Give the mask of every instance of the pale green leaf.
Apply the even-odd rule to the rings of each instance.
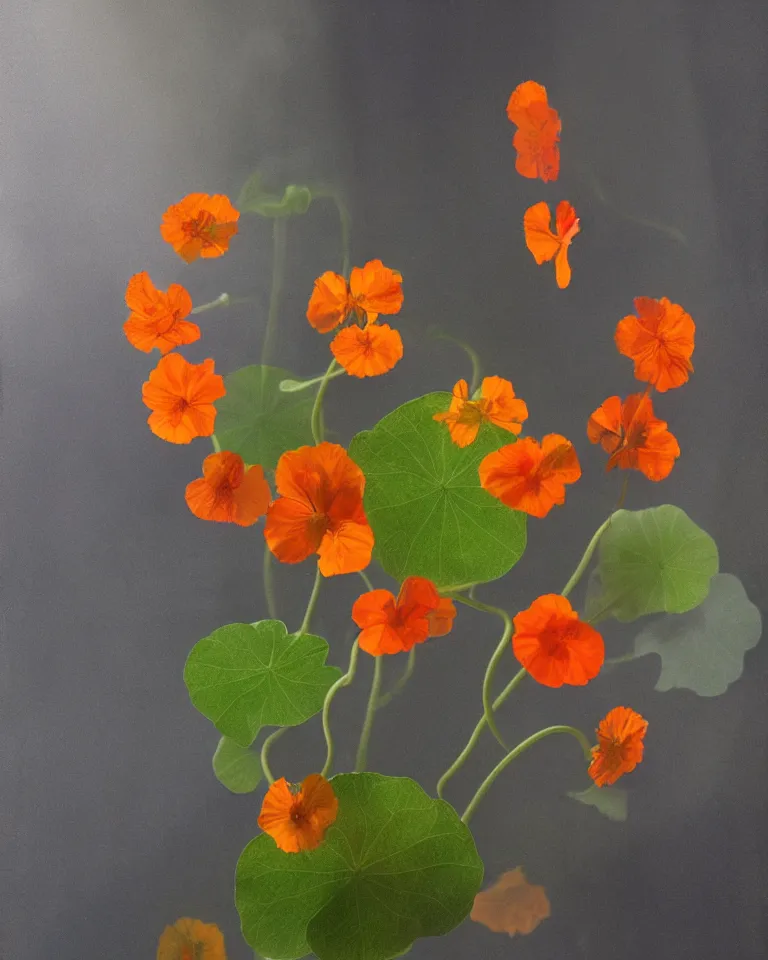
[[[424,576],[443,588],[461,584],[485,582],[503,576],[520,558],[526,545],[526,516],[510,509],[481,488],[477,466],[487,454],[515,440],[514,434],[484,423],[474,443],[462,449],[452,442],[446,424],[434,421],[433,414],[449,409],[451,394],[433,393],[402,405],[379,422],[372,430],[356,435],[350,446],[350,455],[366,476],[365,509],[376,539],[376,557],[387,572],[400,582],[410,575]]]
[[[227,394],[216,403],[217,411],[215,434],[221,448],[239,454],[247,464],[259,464],[266,470],[274,469],[280,457],[284,452],[312,442],[310,420],[314,399],[311,393],[285,393],[280,391],[280,382],[293,377],[288,371],[268,366],[251,365],[235,371],[224,378]]]
[[[213,756],[212,764],[214,772],[217,778],[227,789],[236,794],[245,794],[254,791],[258,785],[263,775],[259,758],[253,750],[242,746],[235,741],[227,737],[222,737]]]
[[[294,960],[312,951],[321,960],[387,960],[403,953],[417,938],[448,933],[469,914],[484,873],[471,834],[451,806],[431,798],[412,780],[364,773],[339,775],[331,781],[339,802],[338,818],[319,847],[309,853],[289,854],[279,850],[270,836],[261,835],[248,844],[238,862],[236,874],[236,901],[245,938],[252,948],[278,960]]]
[[[324,665],[328,652],[326,640],[309,634],[288,634],[283,623],[276,620],[266,620],[253,624],[232,624],[218,629],[195,645],[187,660],[184,677],[193,705],[212,721],[221,734],[244,746],[251,744],[262,726],[296,726],[321,711],[327,690],[342,675],[338,668]]]
[[[748,598],[740,579],[730,574],[719,574],[712,579],[708,596],[700,606],[683,615],[668,615],[651,622],[635,639],[635,656],[656,653],[661,659],[661,671],[655,689],[662,691],[678,688],[689,689],[702,696],[718,696],[743,673],[745,652],[758,644],[762,630],[761,612]]]
[[[599,787],[594,784],[582,791],[568,791],[567,796],[583,804],[596,808],[602,815],[611,820],[621,822],[626,821],[628,814],[628,795],[625,789],[613,786],[607,786]]]
[[[620,510],[614,514],[611,523],[600,540],[598,564],[591,577],[586,604],[586,617],[594,622],[609,616],[627,622],[644,615],[661,612],[682,613],[695,608],[707,597],[711,578],[718,572],[718,551],[714,540],[691,520],[679,507],[665,505],[640,511]]]

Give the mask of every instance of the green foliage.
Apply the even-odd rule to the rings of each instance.
[[[590,581],[586,604],[586,617],[594,622],[609,617],[627,622],[652,612],[682,613],[697,607],[707,597],[711,578],[718,572],[718,551],[714,540],[691,520],[680,508],[670,505],[636,511],[617,510],[600,541],[598,566]]]
[[[656,689],[662,691],[678,688],[690,689],[701,696],[716,696],[723,693],[743,673],[745,652],[758,644],[762,630],[761,612],[748,598],[739,578],[729,574],[719,574],[712,579],[708,596],[700,606],[685,614],[665,616],[649,624],[635,639],[635,656],[657,653],[661,659],[661,670]]]
[[[482,882],[483,868],[470,833],[449,804],[429,797],[413,780],[365,773],[336,776],[331,782],[339,801],[339,815],[318,849],[297,855],[281,852],[266,834],[252,840],[241,854],[236,873],[236,901],[245,938],[254,950],[280,960],[292,960],[313,952],[321,960],[387,960],[405,951],[416,938],[448,933],[467,916]]]
[[[259,758],[250,748],[244,747],[227,737],[222,737],[213,756],[212,764],[214,772],[217,778],[227,789],[236,794],[246,794],[255,790],[262,778],[263,774]]]
[[[342,674],[337,668],[324,665],[329,650],[326,641],[310,634],[288,634],[283,623],[276,620],[266,620],[251,624],[233,624],[219,628],[194,646],[186,663],[184,677],[193,705],[212,721],[221,734],[244,746],[251,744],[262,726],[296,726],[321,711],[327,690]]]
[[[242,213],[252,213],[268,218],[285,217],[306,214],[312,200],[312,194],[309,188],[305,186],[290,184],[285,187],[282,197],[278,195],[265,190],[261,174],[257,170],[248,179],[241,190],[235,206]]]
[[[284,369],[267,366],[252,365],[240,369],[225,377],[226,395],[217,402],[216,437],[222,449],[238,453],[247,464],[259,464],[266,470],[274,469],[280,457],[284,452],[312,442],[310,421],[314,398],[312,393],[285,394],[278,389],[281,382],[294,376]]]
[[[626,821],[628,814],[628,795],[625,789],[613,786],[598,787],[594,784],[582,791],[568,791],[567,796],[583,804],[593,807],[609,820],[621,822]]]
[[[373,429],[356,435],[350,446],[350,455],[366,475],[365,510],[376,539],[376,555],[383,568],[400,582],[410,575],[424,576],[442,588],[492,580],[504,575],[520,558],[526,545],[526,516],[510,509],[480,487],[478,465],[485,455],[515,440],[514,435],[489,424],[482,425],[476,442],[462,449],[452,442],[446,425],[432,420],[435,413],[447,410],[452,396],[447,393],[434,393],[406,403],[382,419]]]

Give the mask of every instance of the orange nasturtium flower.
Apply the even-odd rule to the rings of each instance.
[[[265,528],[265,537],[270,550],[283,563],[299,563],[315,552],[319,557],[318,566],[322,576],[329,576],[360,571],[369,564],[374,541],[373,533],[366,519],[363,506],[364,474],[340,445],[323,442],[315,446],[306,446],[284,453],[277,464],[275,482],[279,496],[269,507]]]
[[[469,399],[469,387],[465,380],[458,381],[454,386],[449,411],[434,414],[433,420],[447,423],[452,441],[460,447],[465,447],[474,442],[478,434],[482,422],[489,422],[517,435],[521,432],[522,424],[528,417],[528,411],[525,402],[516,397],[511,382],[496,376],[483,378],[479,399]]]
[[[388,325],[369,321],[363,328],[354,323],[340,330],[330,344],[330,348],[337,361],[349,374],[360,378],[380,375],[390,371],[403,356],[403,344],[399,332]]]
[[[530,884],[526,878],[522,867],[518,867],[514,870],[504,872],[494,885],[476,895],[470,917],[474,921],[482,924],[495,933],[506,933],[510,936],[517,934],[530,934],[542,921],[550,916],[550,904],[544,886]]]
[[[572,205],[566,201],[562,201],[557,205],[555,218],[556,233],[550,229],[551,214],[548,204],[542,201],[527,209],[524,216],[524,230],[526,245],[534,257],[538,266],[555,258],[556,281],[559,288],[564,289],[570,284],[571,270],[568,260],[568,249],[573,239],[580,231],[580,222]]]
[[[167,926],[159,938],[157,953],[157,960],[226,960],[226,954],[223,934],[215,924],[206,924],[197,919],[187,918],[179,918],[173,926]]]
[[[601,720],[597,730],[598,744],[592,748],[593,758],[588,771],[590,776],[598,787],[614,784],[624,773],[631,772],[643,758],[643,740],[649,723],[638,713],[630,708],[620,706],[613,709]]]
[[[694,348],[695,324],[692,318],[680,305],[672,303],[665,297],[658,300],[647,297],[638,297],[634,301],[638,316],[630,315],[619,321],[614,336],[619,352],[633,360],[635,377],[656,387],[659,393],[686,383],[693,368],[691,358]]]
[[[513,144],[517,152],[516,171],[528,179],[540,177],[544,182],[557,180],[559,172],[560,160],[558,144],[561,130],[561,122],[557,111],[549,105],[545,87],[533,81],[526,81],[518,86],[511,95],[507,107],[507,116],[518,128],[513,139]]]
[[[171,353],[160,360],[143,385],[142,400],[152,412],[147,421],[153,433],[171,443],[186,444],[196,437],[213,435],[216,412],[214,402],[226,394],[223,378],[214,372],[214,361],[208,358],[201,364],[191,364],[179,354]]]
[[[513,618],[515,630],[512,640],[514,655],[537,682],[550,687],[559,687],[563,685],[584,685],[598,674],[603,664],[605,652],[603,638],[592,626],[580,620],[567,598],[556,594],[547,594],[536,599],[530,607]]]
[[[171,284],[166,292],[155,287],[147,272],[143,271],[132,276],[126,288],[125,301],[131,312],[123,327],[126,336],[131,345],[147,354],[156,346],[163,356],[178,346],[195,342],[200,338],[200,328],[194,323],[185,319],[192,310],[192,300],[187,290],[179,284]]]
[[[228,450],[208,455],[203,462],[203,477],[195,480],[187,485],[185,495],[186,503],[193,514],[200,519],[222,522],[233,522],[241,526],[250,526],[266,513],[271,499],[270,491],[261,466],[256,464],[246,469],[242,458],[237,454]]]
[[[351,272],[349,283],[339,274],[329,270],[317,279],[307,308],[307,318],[312,327],[321,333],[326,333],[343,323],[353,312],[359,321],[365,317],[370,322],[374,322],[379,314],[396,314],[403,304],[402,274],[385,266],[379,259],[366,262],[365,267],[355,267]]]
[[[208,258],[220,256],[228,250],[230,238],[239,232],[237,222],[240,215],[226,196],[201,193],[193,193],[184,197],[180,202],[169,207],[164,213],[160,229],[161,235],[188,264],[199,257]]]
[[[259,827],[274,839],[278,848],[287,854],[316,849],[321,843],[327,829],[337,820],[338,800],[330,783],[320,774],[312,774],[305,778],[297,792],[293,792],[284,777],[272,783],[264,798],[258,820]]]
[[[487,455],[479,464],[479,474],[482,487],[509,507],[539,518],[545,517],[554,505],[562,505],[565,500],[565,485],[576,482],[581,475],[581,468],[573,445],[565,438],[556,434],[549,434],[542,439],[541,446],[534,438],[525,438]]]
[[[651,399],[647,394],[634,394],[629,396],[623,404],[618,396],[609,397],[589,418],[587,428],[588,439],[593,443],[600,443],[604,450],[610,454],[606,468],[638,469],[651,481],[660,481],[668,476],[680,454],[680,447],[674,435],[668,430],[666,422],[655,417]]]
[[[389,590],[377,589],[361,594],[352,607],[352,620],[362,629],[358,641],[360,648],[373,656],[410,651],[413,646],[424,641],[430,636],[442,636],[449,632],[456,612],[452,601],[448,598],[440,598],[434,585],[429,579],[412,575],[403,582],[397,598]]]

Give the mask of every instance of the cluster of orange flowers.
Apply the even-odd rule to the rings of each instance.
[[[540,178],[545,182],[557,180],[560,168],[559,139],[562,125],[558,112],[549,105],[546,88],[534,81],[526,81],[518,86],[510,96],[507,106],[507,117],[518,127],[512,142],[517,152],[516,169],[522,176],[532,179]],[[571,271],[568,259],[568,249],[573,239],[580,232],[580,223],[572,204],[563,200],[556,207],[554,232],[550,227],[551,213],[549,205],[542,201],[526,209],[523,221],[525,242],[538,265],[554,259],[556,282],[561,289],[570,285]]]
[[[362,505],[366,478],[342,446],[324,442],[283,453],[276,467],[274,499],[261,466],[245,464],[238,454],[224,449],[205,458],[201,476],[186,487],[186,503],[197,518],[249,526],[265,515],[265,539],[272,554],[284,563],[299,563],[314,554],[323,577],[362,571],[370,562],[375,539]],[[692,369],[695,323],[682,307],[666,299],[636,298],[636,315],[624,317],[615,330],[618,351],[633,360],[635,377],[647,385],[643,393],[608,398],[588,419],[587,438],[609,453],[607,468],[636,469],[655,482],[667,477],[680,453],[678,442],[652,410],[651,390],[663,392],[686,383]],[[455,383],[448,408],[434,415],[459,448],[471,446],[485,423],[506,430],[518,439],[485,456],[477,467],[481,487],[508,507],[541,519],[565,501],[566,487],[581,478],[581,467],[573,444],[560,434],[519,438],[529,410],[507,379],[487,376],[473,396],[465,379]],[[131,278],[125,296],[131,313],[123,328],[130,343],[144,353],[157,348],[162,356],[142,389],[151,431],[172,444],[213,435],[217,400],[225,394],[223,378],[215,373],[213,359],[192,365],[174,350],[200,339],[201,329],[187,318],[193,311],[191,295],[177,283],[162,292],[144,271]],[[402,275],[375,259],[345,276],[329,271],[316,278],[306,313],[310,325],[321,334],[337,331],[329,346],[335,360],[353,377],[367,377],[389,372],[404,354],[400,333],[378,318],[398,314],[403,302]],[[547,593],[514,617],[513,654],[535,681],[549,687],[585,685],[599,674],[606,656],[602,636],[590,623],[582,621],[565,596]],[[450,632],[456,615],[455,603],[426,578],[412,575],[403,582],[397,595],[382,589],[368,590],[355,601],[350,616],[360,630],[358,646],[372,656],[393,655]],[[332,786],[321,774],[311,774],[299,787],[279,778],[267,790],[258,823],[283,852],[296,853],[317,847],[336,819],[339,805]],[[509,99],[506,113],[515,126],[516,170],[525,177],[553,181],[559,177],[561,122],[542,85],[529,81],[518,86]],[[195,193],[166,210],[160,232],[186,262],[223,255],[236,231],[239,214],[226,197]],[[597,786],[610,785],[641,762],[647,721],[631,708],[619,706],[600,721],[588,773]],[[554,231],[547,202],[535,204],[524,213],[525,242],[538,264],[554,260],[557,286],[565,289],[572,278],[567,249],[581,228],[572,204],[562,200],[556,207]]]
[[[620,352],[634,360],[636,377],[649,383],[644,393],[630,395],[623,403],[618,396],[608,398],[588,419],[587,432],[590,442],[601,444],[610,455],[606,468],[638,469],[654,482],[667,477],[680,453],[679,445],[663,421],[654,416],[650,392],[653,385],[662,392],[687,381],[694,344],[695,323],[681,307],[665,299],[636,298],[635,304],[640,317],[628,316],[618,323],[615,339]],[[509,507],[543,519],[555,505],[564,504],[566,485],[578,481],[582,471],[573,444],[560,434],[548,434],[539,442],[532,438],[522,438],[487,455],[478,466],[481,486]],[[475,442],[482,422],[488,422],[519,436],[528,413],[526,404],[516,397],[511,382],[498,377],[486,377],[475,397],[470,398],[466,380],[456,383],[448,410],[434,415],[434,419],[447,424],[452,441],[462,448]]]
[[[159,437],[173,443],[186,444],[196,437],[213,435],[216,411],[213,403],[225,394],[223,378],[215,373],[213,360],[207,359],[201,364],[192,364],[179,354],[170,351],[201,339],[200,327],[186,318],[193,312],[192,300],[187,290],[179,284],[171,284],[166,292],[156,288],[148,274],[143,271],[132,277],[127,286],[125,298],[130,314],[123,328],[128,341],[139,350],[148,353],[155,347],[163,355],[143,387],[142,396],[144,403],[152,411],[148,421],[151,430]],[[230,239],[237,233],[239,214],[225,196],[194,193],[167,209],[162,219],[161,235],[187,263],[201,257],[218,257],[228,249]]]
[[[307,318],[311,326],[320,333],[328,333],[350,320],[335,336],[330,346],[333,356],[348,374],[361,378],[383,374],[391,370],[404,354],[400,333],[385,323],[377,323],[379,315],[390,315],[398,313],[403,303],[402,278],[400,273],[387,267],[378,259],[367,262],[364,267],[353,267],[348,283],[345,277],[329,270],[316,279],[307,310]]]
[[[619,352],[633,360],[635,378],[647,384],[644,392],[630,395],[623,402],[619,396],[610,397],[589,417],[587,431],[591,443],[599,443],[610,456],[606,468],[637,469],[652,481],[659,481],[668,476],[680,454],[679,444],[665,422],[655,416],[650,394],[654,387],[661,393],[685,383],[693,369],[691,358],[694,349],[695,323],[680,305],[672,303],[665,297],[658,300],[640,296],[634,300],[637,315],[627,316],[617,324],[615,340]]]
[[[261,465],[246,465],[237,453],[219,450],[204,459],[202,477],[187,485],[185,499],[192,513],[201,519],[249,526],[267,514],[265,536],[270,549],[281,562],[296,563],[317,552],[321,574],[328,576],[361,570],[369,564],[374,540],[362,506],[364,476],[339,445],[324,443],[283,454],[275,476],[278,497],[273,501]],[[142,388],[143,403],[152,411],[147,421],[154,434],[169,442],[183,444],[214,434],[216,401],[226,394],[224,383],[210,358],[196,365],[171,350],[200,340],[201,329],[187,318],[193,311],[191,295],[181,284],[171,284],[166,292],[156,288],[147,272],[132,276],[124,295],[130,314],[123,328],[129,343],[145,353],[158,348],[162,356]],[[403,301],[402,275],[374,260],[352,270],[349,281],[330,270],[316,280],[306,316],[313,327],[324,334],[350,320],[330,343],[333,356],[350,375],[361,377],[379,375],[391,370],[404,353],[400,334],[385,323],[377,323],[379,315],[398,313]],[[186,262],[224,254],[238,229],[239,213],[225,196],[194,193],[169,208],[162,217],[161,235]]]

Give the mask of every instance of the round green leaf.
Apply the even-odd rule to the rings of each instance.
[[[683,510],[670,504],[639,511],[617,510],[600,541],[598,565],[590,580],[586,606],[586,618],[596,621],[609,616],[624,622],[632,621],[643,615],[662,612],[682,613],[697,607],[707,597],[711,578],[718,572],[718,551],[714,540],[688,517]]]
[[[719,574],[712,579],[708,596],[700,606],[682,615],[662,617],[648,625],[635,640],[635,655],[659,654],[662,669],[655,689],[662,691],[678,688],[690,689],[701,696],[718,696],[743,673],[745,652],[758,644],[762,630],[761,612],[748,598],[739,578],[729,574]]]
[[[227,737],[222,737],[213,756],[212,764],[214,772],[217,778],[227,789],[236,794],[246,794],[255,790],[263,775],[259,758],[250,748],[244,747]]]
[[[282,369],[268,366],[252,365],[235,371],[224,378],[226,395],[217,401],[216,436],[222,450],[228,450],[239,454],[247,464],[259,464],[266,470],[274,469],[280,457],[284,452],[312,442],[310,420],[314,399],[313,392],[286,394],[279,389],[281,381],[294,378],[291,373]]]
[[[350,444],[350,455],[366,476],[365,501],[366,516],[375,534],[377,559],[388,573],[400,582],[410,575],[425,576],[441,588],[488,581],[504,575],[520,558],[526,545],[526,516],[510,509],[480,487],[478,465],[487,454],[515,440],[514,434],[484,423],[475,442],[462,449],[452,442],[446,425],[432,420],[435,413],[447,410],[452,396],[446,393],[433,393],[405,404],[382,419],[372,430],[358,434]]]
[[[369,773],[339,775],[331,781],[339,802],[338,818],[319,847],[309,853],[289,854],[279,850],[270,836],[262,835],[250,842],[241,855],[236,872],[236,901],[245,938],[254,950],[280,960],[294,960],[312,951],[321,960],[387,960],[404,952],[417,938],[447,934],[467,916],[482,882],[483,868],[470,833],[449,804],[429,797],[415,781]]]
[[[584,804],[595,808],[608,819],[621,822],[626,821],[628,814],[628,794],[626,790],[620,787],[610,786],[599,787],[594,784],[582,791],[568,791],[567,796]]]
[[[321,711],[327,690],[342,674],[338,668],[324,665],[329,647],[324,639],[308,634],[288,634],[283,623],[274,619],[251,624],[233,624],[219,628],[194,646],[187,660],[184,677],[193,705],[212,721],[221,734],[244,746],[251,744],[262,726],[296,726]]]

